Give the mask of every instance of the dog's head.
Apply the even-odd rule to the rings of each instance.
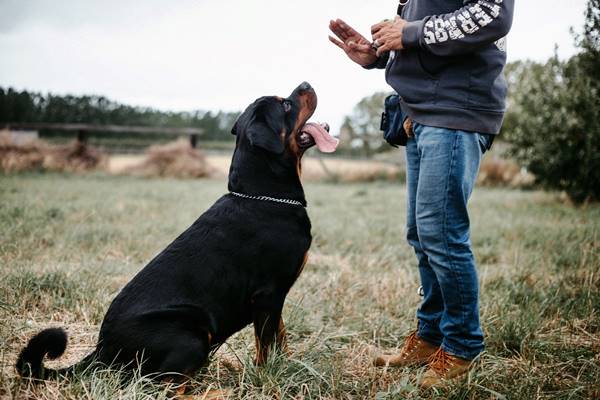
[[[323,152],[333,152],[339,142],[328,134],[329,127],[325,124],[307,123],[317,107],[317,96],[310,84],[304,82],[295,89],[289,97],[285,98],[273,96],[259,98],[245,110],[236,122],[231,133],[237,136],[237,147],[249,145],[253,151],[266,152],[272,157],[300,160],[306,150],[315,145]]]

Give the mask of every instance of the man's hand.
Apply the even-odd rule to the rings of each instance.
[[[329,36],[329,40],[343,50],[350,59],[361,66],[366,66],[374,63],[377,59],[376,51],[373,48],[371,43],[363,36],[347,24],[340,19],[330,21],[329,29],[338,37]]]
[[[396,16],[394,20],[384,21],[372,26],[371,30],[374,44],[377,49],[376,55],[379,57],[386,52],[399,50],[403,50],[402,38],[404,26],[406,25],[406,21],[399,16]]]

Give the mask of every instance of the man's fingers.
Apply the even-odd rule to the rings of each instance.
[[[331,36],[329,36],[329,40],[334,44],[340,48],[345,51],[346,49],[346,47],[344,43]]]
[[[385,28],[380,30],[380,31],[373,35],[373,41],[377,40],[380,42],[382,42],[388,39],[396,34],[396,32],[392,29]]]
[[[344,41],[347,39],[347,35],[345,34],[344,30],[340,28],[338,24],[334,21],[331,21],[329,26],[331,31],[341,40]]]
[[[376,24],[371,27],[371,33],[374,34],[378,32],[383,28],[388,25],[388,22],[381,22]]]
[[[340,19],[339,19],[335,22],[337,22],[339,26],[347,37],[357,36],[361,36],[356,30],[347,24],[347,23]]]
[[[381,39],[387,36],[390,32],[389,26],[384,26],[372,36],[373,38],[373,40],[377,40],[381,41]]]
[[[382,29],[389,26],[394,22],[388,19],[386,19],[374,25],[371,28],[371,33],[374,34],[378,32]]]
[[[330,23],[330,28],[333,33],[340,39],[345,42],[350,36],[347,30],[343,25],[339,23],[339,20],[335,20],[334,22],[333,19]]]
[[[389,45],[387,43],[382,45],[377,49],[376,55],[377,53],[377,57],[380,57],[387,52],[390,51]]]
[[[341,41],[346,44],[345,48],[349,48],[349,41],[353,41],[356,45],[362,46],[356,49],[361,49],[366,46],[370,46],[370,42],[364,37],[341,19],[331,20],[329,25],[330,29],[337,37]]]
[[[336,22],[340,27],[346,31],[352,31],[353,29],[351,26],[344,21],[340,19],[337,19]]]
[[[338,22],[341,20],[330,21],[330,29],[343,41],[347,40],[348,36],[348,34],[344,26]]]
[[[387,50],[391,50],[390,49],[389,47],[394,38],[389,35],[390,34],[385,34],[385,32],[381,33],[378,38],[374,40],[374,42],[376,41],[378,45],[377,47],[378,49],[383,48],[387,48]]]
[[[388,36],[380,39],[380,45],[377,49],[377,55],[380,56],[384,53],[391,51],[395,51],[402,50],[403,48],[401,37],[393,36]]]
[[[336,35],[335,36],[343,42],[346,40],[342,37],[343,36],[335,32],[332,33]]]
[[[348,45],[349,48],[356,51],[366,53],[370,52],[372,48],[370,44],[361,44],[353,42],[350,42]]]

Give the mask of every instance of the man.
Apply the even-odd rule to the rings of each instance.
[[[502,73],[506,62],[505,40],[512,23],[514,0],[402,0],[395,20],[386,20],[372,27],[372,43],[342,20],[331,21],[330,29],[337,36],[329,39],[344,51],[351,60],[368,69],[386,67],[386,80],[401,98],[400,105],[409,138],[406,145],[408,205],[407,210],[407,240],[416,252],[424,299],[417,313],[418,329],[407,337],[398,355],[376,357],[375,365],[404,366],[428,365],[420,384],[424,387],[439,386],[466,373],[474,360],[484,350],[483,335],[479,322],[478,279],[470,241],[467,203],[474,185],[482,156],[500,130],[505,110],[506,84]]]

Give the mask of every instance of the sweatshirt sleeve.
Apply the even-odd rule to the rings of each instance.
[[[364,66],[362,67],[369,70],[374,69],[384,69],[386,66],[389,59],[390,54],[391,53],[387,52],[382,55],[382,56],[378,57],[376,61],[369,65]]]
[[[514,7],[514,0],[465,0],[463,7],[452,13],[428,16],[420,20],[408,22],[405,26],[403,32],[403,46],[407,49],[419,47],[439,56],[449,56],[470,53],[484,46],[497,41],[507,35],[512,24]]]

